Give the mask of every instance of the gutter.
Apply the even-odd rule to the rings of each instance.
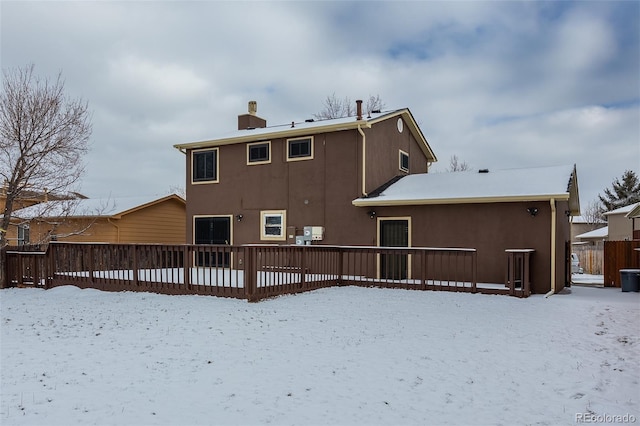
[[[362,130],[360,124],[358,124],[357,129],[362,137],[362,191],[362,195],[366,197],[368,195],[366,191],[366,135]]]
[[[556,249],[557,251],[556,242],[556,218],[557,214],[556,207],[556,202],[554,198],[550,198],[551,214],[551,274],[550,278],[551,288],[549,292],[544,296],[547,298],[556,293],[556,289]]]
[[[563,194],[543,194],[545,195],[533,196],[528,195],[524,196],[497,196],[475,197],[439,198],[411,199],[390,199],[383,198],[379,199],[373,198],[365,199],[361,198],[353,200],[352,204],[359,207],[390,206],[427,205],[456,204],[474,204],[504,202],[519,202],[548,201],[550,196],[554,199],[569,199]]]

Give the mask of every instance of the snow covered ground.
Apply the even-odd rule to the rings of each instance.
[[[571,274],[571,280],[573,284],[579,285],[604,286],[604,275],[578,274]]]
[[[640,419],[640,294],[615,289],[575,286],[547,299],[537,295],[524,299],[503,296],[351,287],[331,288],[249,304],[245,301],[204,296],[171,296],[143,293],[111,293],[66,286],[53,289],[0,289],[1,330],[0,423],[4,425],[256,425],[396,425],[571,424],[583,420]]]

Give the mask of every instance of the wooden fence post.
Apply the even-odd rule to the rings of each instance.
[[[133,271],[132,270],[133,276],[133,283],[134,287],[138,287],[139,285],[138,268],[138,245],[133,245],[133,256],[132,263],[133,263],[132,267]]]
[[[6,247],[2,247],[0,250],[0,288],[8,288],[8,267],[6,251]]]
[[[243,246],[245,263],[244,280],[244,287],[245,297],[250,301],[257,301],[258,299],[256,292],[256,279],[257,271],[255,265],[255,251],[257,248],[253,247]]]
[[[183,255],[183,282],[186,289],[191,289],[190,263],[190,253],[189,246],[185,245],[182,251]]]
[[[477,292],[477,251],[474,250],[471,254],[472,262],[472,292],[475,293]]]
[[[301,266],[300,264],[301,272],[300,270],[301,275],[300,288],[305,289],[306,285],[306,252],[308,251],[305,246],[301,246],[302,250],[301,251]]]
[[[94,279],[94,268],[95,270],[93,251],[93,245],[91,244],[87,246],[89,251],[88,258],[88,264],[89,282],[91,286],[95,288]]]
[[[344,266],[344,250],[342,247],[338,247],[338,276],[338,280],[337,284],[339,285],[343,285],[343,277],[346,275],[343,270]]]

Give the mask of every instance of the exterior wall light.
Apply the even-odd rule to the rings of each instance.
[[[376,216],[376,212],[374,210],[370,210],[369,212],[368,210],[368,214],[371,219],[374,219]]]
[[[242,214],[238,214],[237,216],[236,214],[236,218],[238,222],[241,222],[243,220],[243,216]]]
[[[535,217],[538,213],[538,208],[534,207],[529,207],[528,209],[527,207],[527,212],[533,217]]]

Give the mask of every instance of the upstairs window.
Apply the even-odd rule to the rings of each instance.
[[[192,183],[213,183],[218,182],[218,148],[194,151],[192,153]]]
[[[410,171],[409,170],[409,155],[406,153],[401,151],[400,154],[400,161],[399,165],[400,169],[406,172]]]
[[[259,143],[253,143],[247,144],[247,164],[253,165],[257,164],[261,164],[270,163],[271,161],[270,151],[271,151],[271,142],[261,142]]]
[[[286,240],[285,230],[286,232],[286,213],[283,209],[279,211],[261,211],[261,240]]]
[[[287,161],[293,161],[311,159],[313,158],[313,137],[305,137],[307,138],[291,139],[287,140]]]
[[[408,173],[409,171],[409,154],[401,150],[399,152],[399,168],[400,170]]]

